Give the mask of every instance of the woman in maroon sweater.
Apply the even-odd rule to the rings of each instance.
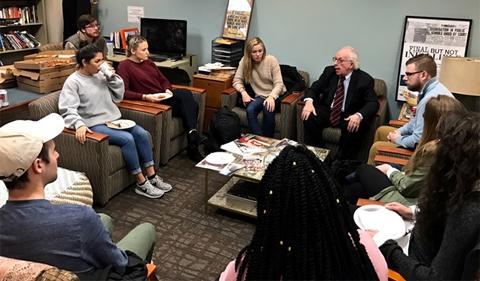
[[[117,73],[124,79],[125,89],[124,99],[145,100],[151,102],[160,102],[159,98],[152,94],[165,92],[174,94],[171,98],[162,101],[162,103],[172,106],[172,115],[181,118],[187,135],[188,145],[187,151],[190,159],[197,162],[203,158],[198,149],[200,141],[200,137],[196,127],[198,114],[198,104],[194,101],[191,91],[179,89],[173,90],[169,81],[149,58],[148,43],[145,38],[138,36],[132,36],[128,42],[127,54],[128,59],[121,62],[118,67]]]

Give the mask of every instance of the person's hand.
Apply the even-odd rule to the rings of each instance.
[[[145,100],[149,102],[160,102],[161,100],[161,98],[159,98],[154,95],[150,94],[146,94],[145,96]]]
[[[243,91],[242,93],[241,91],[242,101],[244,105],[245,106],[249,105],[247,104],[254,100],[246,91]]]
[[[264,107],[266,107],[267,111],[272,112],[275,110],[275,99],[272,97],[270,96],[266,98],[263,103]]]
[[[398,130],[394,130],[396,131],[390,132],[387,136],[387,138],[390,142],[395,143],[396,143],[397,139],[402,136]]]
[[[363,230],[372,238],[380,231],[372,229],[366,229],[368,230]]]
[[[387,164],[382,164],[375,167],[382,172],[382,173],[387,174],[387,172],[391,167],[392,169],[391,165]]]
[[[392,202],[384,205],[387,209],[397,212],[400,216],[406,219],[410,220],[413,218],[413,214],[412,210],[408,207],[403,205],[403,204],[396,202]]]
[[[86,126],[84,125],[76,129],[75,136],[76,140],[80,142],[82,144],[84,144],[86,140],[86,133],[92,133],[92,131]]]
[[[348,121],[347,130],[352,133],[357,132],[359,128],[360,124],[362,120],[360,116],[357,114],[353,114],[343,120]]]
[[[308,119],[311,113],[313,113],[313,115],[317,116],[315,108],[313,105],[313,101],[309,100],[308,100],[304,102],[306,103],[305,104],[302,111],[301,118],[304,121]]]

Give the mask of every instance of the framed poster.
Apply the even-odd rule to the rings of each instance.
[[[251,16],[253,9],[254,0],[229,0],[227,6],[224,22],[223,32],[222,37],[227,38],[238,40],[246,40],[248,33],[250,22]]]
[[[438,76],[441,64],[442,57],[447,56],[462,57],[466,56],[469,39],[472,20],[468,19],[436,18],[426,17],[406,16],[403,37],[403,42],[397,80],[397,88],[396,101],[405,101],[405,95],[414,96],[419,93],[413,93],[408,90],[403,79],[405,75],[405,64],[408,59],[419,54],[425,53],[430,55],[434,58],[437,65],[437,76]]]

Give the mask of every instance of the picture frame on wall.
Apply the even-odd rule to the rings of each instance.
[[[253,10],[254,0],[229,0],[228,2],[224,20],[223,31],[222,37],[237,40],[246,40],[248,35],[252,12]]]
[[[396,98],[397,101],[406,101],[406,97],[414,97],[419,94],[408,90],[404,80],[406,66],[405,65],[406,61],[412,57],[423,53],[431,55],[434,59],[437,65],[437,76],[439,76],[442,57],[445,56],[466,57],[468,46],[472,21],[471,19],[440,18],[432,17],[406,16],[403,35],[403,42],[398,70]]]

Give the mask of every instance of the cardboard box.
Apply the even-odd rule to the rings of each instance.
[[[75,58],[38,58],[36,59],[32,59],[14,62],[14,66],[18,69],[31,70],[46,70],[58,67],[67,66],[76,66]]]

